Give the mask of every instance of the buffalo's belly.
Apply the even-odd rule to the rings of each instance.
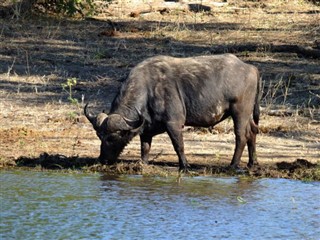
[[[225,119],[230,116],[229,112],[227,111],[221,111],[219,112],[209,112],[201,114],[197,113],[196,115],[195,113],[187,114],[185,124],[187,126],[206,127],[214,126]]]

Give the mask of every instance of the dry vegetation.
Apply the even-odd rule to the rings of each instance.
[[[123,13],[103,18],[79,20],[32,15],[17,19],[9,16],[0,19],[0,161],[1,167],[20,166],[39,166],[45,168],[80,168],[90,170],[126,172],[147,174],[151,172],[157,173],[162,169],[165,174],[177,169],[177,158],[166,134],[157,136],[153,144],[151,160],[153,164],[148,167],[135,163],[139,158],[139,139],[134,139],[121,155],[122,163],[112,167],[98,166],[95,159],[99,153],[99,141],[82,112],[83,103],[89,101],[95,104],[97,111],[108,108],[121,82],[135,64],[148,57],[160,54],[187,56],[232,52],[245,61],[255,65],[261,70],[264,90],[261,102],[262,109],[261,132],[258,137],[258,155],[261,167],[245,173],[256,176],[320,179],[319,161],[320,157],[320,67],[320,8],[304,1],[229,1],[224,7],[213,7],[208,11],[197,12],[184,10],[156,11],[131,17]],[[186,153],[193,171],[197,174],[230,174],[224,167],[228,165],[232,156],[234,143],[231,121],[226,121],[212,130],[186,129],[185,136]],[[75,79],[76,84],[61,88]],[[246,152],[242,160],[244,165],[247,160]]]

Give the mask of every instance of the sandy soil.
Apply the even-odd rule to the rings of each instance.
[[[117,17],[109,18],[118,27],[115,34],[105,20],[72,20],[37,17],[33,16],[22,20],[10,19],[1,19],[0,40],[0,151],[1,167],[30,165],[32,161],[41,165],[42,160],[52,158],[53,164],[63,167],[61,162],[55,163],[53,159],[63,159],[69,161],[80,160],[84,161],[81,166],[96,164],[95,159],[99,154],[99,141],[90,124],[83,115],[83,104],[89,101],[97,112],[108,108],[122,81],[134,65],[145,58],[160,54],[179,56],[190,56],[225,52],[233,52],[242,59],[257,66],[262,74],[264,91],[261,101],[262,112],[260,130],[257,141],[258,158],[262,168],[272,166],[284,167],[278,163],[296,163],[298,159],[306,160],[319,174],[319,167],[311,164],[320,164],[320,80],[319,59],[301,55],[301,52],[290,51],[278,52],[267,46],[298,45],[318,51],[317,41],[320,37],[320,8],[310,4],[296,5],[292,3],[287,5],[241,6],[231,6],[214,9],[210,13],[178,12],[170,12],[163,15],[157,12],[143,15],[136,18]],[[234,147],[234,136],[231,121],[226,121],[215,128],[210,130],[186,128],[184,136],[187,156],[193,170],[202,168],[201,173],[213,167],[227,166],[230,162]],[[157,166],[177,167],[177,159],[167,134],[162,134],[155,138],[152,148],[151,163]],[[140,147],[137,137],[126,148],[120,157],[123,162],[135,163],[139,159]],[[71,94],[61,86],[74,77],[78,83],[71,88],[72,98],[77,99],[78,104],[72,104],[68,98]],[[247,153],[245,152],[241,160],[244,167],[247,161]],[[241,7],[241,12],[234,10]]]

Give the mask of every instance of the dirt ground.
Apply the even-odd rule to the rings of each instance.
[[[110,104],[123,80],[134,65],[148,57],[161,54],[181,57],[228,52],[234,53],[241,59],[258,67],[262,74],[263,90],[261,101],[262,111],[257,146],[259,166],[252,170],[244,170],[246,175],[261,177],[282,177],[320,180],[320,57],[320,8],[312,4],[299,1],[267,1],[263,4],[246,1],[236,3],[202,12],[185,11],[153,12],[133,17],[127,16],[80,20],[62,19],[32,15],[21,19],[0,18],[0,168],[21,167],[68,169],[83,169],[93,171],[111,171],[147,174],[163,170],[166,174],[177,171],[178,161],[168,136],[164,134],[155,137],[151,152],[151,167],[139,164],[140,147],[139,139],[135,138],[124,150],[117,165],[109,167],[97,164],[96,158],[99,154],[99,141],[89,122],[83,115],[83,104],[90,102],[94,111],[108,110]],[[233,122],[227,120],[213,129],[198,129],[186,128],[184,135],[187,158],[194,174],[240,174],[228,170],[226,166],[231,162],[234,146]],[[77,83],[69,89],[61,86],[74,79]],[[246,166],[247,153],[245,150],[241,165]]]

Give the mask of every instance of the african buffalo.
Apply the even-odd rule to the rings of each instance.
[[[248,168],[257,162],[256,151],[256,135],[258,131],[259,113],[260,77],[257,68],[241,61],[235,55],[229,54],[218,55],[203,56],[184,58],[178,58],[167,56],[157,56],[149,58],[142,62],[132,69],[112,103],[109,114],[101,113],[95,116],[91,115],[88,110],[88,103],[84,109],[84,113],[93,126],[101,142],[101,149],[99,160],[103,163],[113,164],[124,148],[134,136],[140,134],[141,146],[141,157],[143,162],[147,162],[153,136],[165,132],[169,135],[175,150],[179,158],[179,164],[180,170],[186,170],[188,165],[184,150],[184,145],[182,133],[184,126],[211,127],[231,116],[233,120],[236,146],[230,167],[237,168],[245,146],[247,143],[249,156]]]

